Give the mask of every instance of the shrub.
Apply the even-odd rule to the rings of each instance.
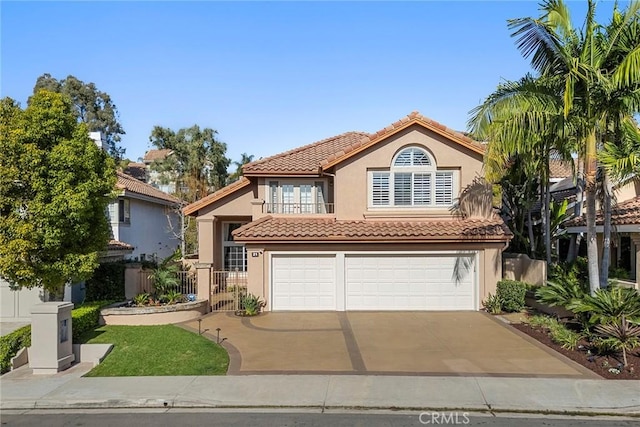
[[[532,326],[544,328],[548,330],[551,338],[554,342],[569,350],[575,350],[578,346],[580,341],[584,336],[581,334],[571,330],[554,318],[542,315],[535,316],[532,316],[529,320],[529,324]]]
[[[508,280],[502,280],[497,283],[497,290],[496,295],[502,303],[502,310],[509,312],[518,312],[524,309],[525,304],[526,284],[520,281]]]
[[[482,304],[484,309],[488,312],[492,314],[500,314],[502,311],[502,302],[497,295],[492,295],[490,292],[487,298]]]
[[[595,296],[585,295],[581,301],[571,306],[570,309],[577,313],[584,313],[589,316],[589,320],[592,325],[601,324],[621,323],[623,315],[629,322],[636,323],[640,323],[640,295],[635,289],[613,286],[608,287],[610,288],[596,290]]]
[[[100,264],[90,279],[86,281],[86,292],[85,301],[91,301],[110,300],[121,301],[125,299],[125,262],[110,262]]]
[[[92,330],[99,326],[99,314],[101,308],[113,302],[111,301],[97,301],[95,302],[87,303],[80,306],[72,311],[72,318],[73,340],[78,341],[81,336],[87,332]]]
[[[4,336],[0,337],[0,373],[4,373],[9,371],[11,367],[10,362],[20,349],[24,347],[29,347],[31,344],[31,325],[26,325]]]
[[[133,301],[136,306],[141,306],[148,305],[150,301],[150,294],[148,293],[141,293],[134,296]]]
[[[622,352],[624,366],[628,367],[627,353],[640,345],[640,326],[634,326],[627,322],[623,314],[620,323],[615,323],[603,325],[599,325],[595,327],[596,332],[604,338],[602,345],[603,344],[609,347]]]
[[[264,305],[265,307],[265,302],[261,300],[261,298],[250,293],[249,294],[243,295],[240,300],[240,306],[246,316],[252,316],[258,314]]]
[[[0,373],[4,373],[10,370],[10,361],[17,353],[20,349],[31,345],[31,326],[27,325],[7,335],[0,338]],[[72,318],[73,340],[77,341],[81,335],[88,331],[90,331],[97,327],[99,322],[99,309],[111,303],[111,301],[96,301],[98,302],[88,303],[80,306],[72,311]]]
[[[548,273],[549,281],[565,285],[581,287],[584,292],[588,292],[588,260],[584,257],[579,257],[572,263],[561,263],[550,266],[549,275]]]
[[[630,276],[629,272],[625,269],[620,267],[616,267],[612,266],[609,270],[609,278],[616,279],[629,280]]]

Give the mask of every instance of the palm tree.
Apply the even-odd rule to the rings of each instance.
[[[585,180],[588,266],[590,288],[592,293],[599,288],[598,253],[596,234],[596,178],[598,137],[608,113],[603,110],[602,93],[610,94],[609,102],[617,103],[621,94],[636,91],[640,80],[640,46],[633,44],[638,27],[640,3],[633,1],[622,13],[615,8],[612,23],[607,27],[599,26],[595,20],[595,0],[588,0],[588,8],[583,27],[579,31],[573,27],[568,9],[562,0],[545,0],[541,5],[542,15],[538,19],[529,17],[510,20],[508,24],[513,31],[512,36],[517,38],[517,46],[525,58],[531,58],[531,65],[541,78],[549,79],[557,83],[561,89],[563,117],[574,126],[571,134],[566,134],[576,138],[576,150],[583,159],[585,167]],[[638,111],[637,104],[629,109]]]
[[[238,180],[243,175],[242,168],[245,165],[252,162],[255,156],[254,155],[250,155],[246,153],[242,153],[240,161],[233,161],[233,163],[236,167],[236,171],[229,177],[229,182],[233,182]]]
[[[485,162],[485,173],[488,179],[494,182],[503,177],[516,156],[520,161],[515,164],[523,168],[524,176],[530,181],[539,181],[543,192],[542,214],[544,229],[546,260],[551,263],[551,230],[549,180],[549,159],[552,152],[564,160],[570,159],[568,122],[563,115],[563,99],[557,94],[561,93],[560,79],[537,77],[528,75],[516,82],[508,81],[499,85],[496,91],[487,98],[484,103],[472,110],[468,125],[476,138],[489,141]],[[529,241],[533,255],[534,249],[531,210],[527,209],[529,216]]]

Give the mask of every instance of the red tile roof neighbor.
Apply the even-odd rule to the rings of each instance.
[[[288,218],[267,216],[244,226],[232,232],[235,240],[247,242],[267,240],[271,242],[282,241],[314,242],[321,241],[341,242],[346,241],[378,241],[382,242],[393,241],[470,241],[478,240],[487,241],[508,241],[511,237],[511,233],[500,218],[486,219],[425,220],[421,221],[376,221],[354,220],[337,220],[330,218]]]
[[[138,180],[130,176],[118,171],[117,174],[117,180],[116,187],[122,190],[148,197],[158,199],[164,202],[168,202],[174,204],[179,204],[182,202],[177,198],[161,191],[154,187]]]
[[[232,183],[213,193],[212,193],[201,199],[184,207],[182,212],[186,215],[190,215],[196,212],[200,209],[222,198],[227,195],[232,193],[237,190],[246,186],[250,183],[249,179],[242,177],[239,180]]]
[[[131,251],[135,248],[129,244],[116,240],[113,239],[109,241],[107,246],[107,250],[112,251]]]
[[[243,172],[245,175],[274,174],[303,174],[317,175],[318,173],[320,164],[335,153],[346,149],[369,135],[362,132],[349,132],[329,138],[282,153],[252,162],[243,166]]]
[[[640,196],[636,196],[636,197],[620,203],[612,208],[612,224],[617,225],[640,225]],[[567,223],[566,226],[571,227],[586,226],[586,221],[584,216],[572,220]],[[601,213],[598,213],[596,219],[596,225],[603,225],[603,217]]]
[[[550,178],[565,178],[573,176],[573,172],[572,168],[571,163],[558,159],[549,159],[549,166]]]
[[[145,154],[143,160],[145,163],[149,163],[154,161],[157,160],[162,160],[164,159],[173,152],[171,149],[151,149],[153,150],[148,150]]]
[[[143,163],[130,162],[127,166],[123,171],[126,175],[131,176],[141,181],[146,182],[146,170],[147,166]]]

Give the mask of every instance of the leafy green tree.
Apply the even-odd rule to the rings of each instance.
[[[32,96],[26,109],[22,109],[14,100],[7,98],[0,100],[0,276],[16,287],[42,287],[54,295],[59,295],[66,283],[88,279],[98,264],[98,251],[104,250],[110,237],[110,229],[105,213],[115,182],[115,167],[112,159],[89,138],[87,125],[77,122],[70,99],[60,94],[42,90]]]
[[[169,149],[174,152],[164,159],[154,162],[150,168],[177,181],[176,195],[186,202],[192,202],[224,186],[227,180],[227,169],[231,161],[225,156],[227,146],[216,138],[217,131],[210,128],[201,129],[197,124],[189,128],[183,128],[177,131],[157,126],[153,128],[149,141],[158,149]]]
[[[71,75],[64,79],[59,80],[46,73],[37,79],[34,89],[34,94],[43,89],[64,94],[71,99],[78,121],[86,123],[89,131],[101,131],[109,147],[109,154],[116,159],[121,159],[126,151],[119,144],[121,137],[125,132],[119,121],[117,108],[107,93],[99,90],[94,83],[86,83]]]

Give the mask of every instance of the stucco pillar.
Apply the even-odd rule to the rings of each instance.
[[[212,264],[206,263],[195,263],[194,266],[196,268],[197,276],[197,300],[205,300],[210,301],[211,293],[211,272]],[[211,311],[210,310],[210,303],[207,307],[207,312]]]
[[[266,215],[263,208],[265,201],[262,199],[253,199],[251,202],[252,208],[251,206],[252,212],[252,220],[256,220]]]
[[[247,246],[247,292],[260,297],[267,301],[268,297],[264,284],[264,279],[265,273],[264,269],[265,259],[266,258],[264,248],[262,247]]]
[[[34,305],[31,310],[31,331],[32,343],[28,351],[29,357],[29,365],[34,374],[54,374],[69,367],[75,359],[72,350],[72,324],[71,311],[74,305],[69,302],[48,302]]]
[[[198,261],[201,263],[205,263],[212,264],[214,259],[214,224],[215,220],[210,218],[202,219],[197,219],[198,229]]]

